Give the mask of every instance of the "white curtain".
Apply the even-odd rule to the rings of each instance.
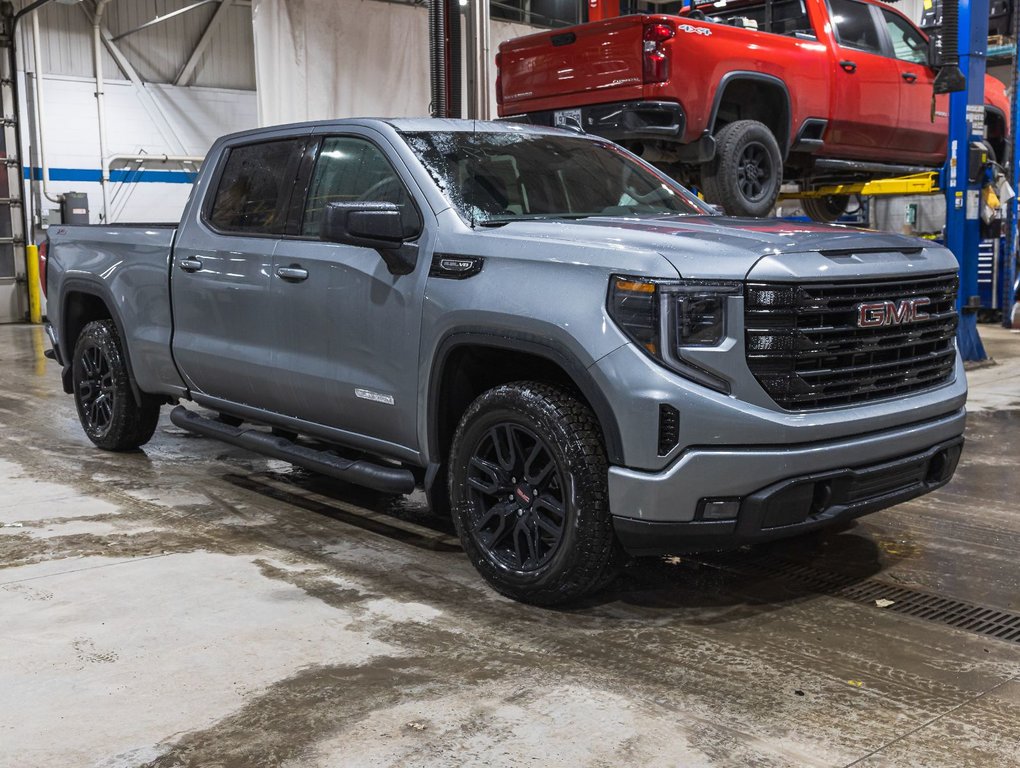
[[[253,0],[253,17],[259,121],[263,125],[344,117],[392,117],[427,116],[429,104],[427,8],[374,0]],[[500,42],[537,31],[533,27],[493,20],[491,33],[492,59]],[[491,114],[495,116],[495,61],[490,62],[491,80],[490,86]]]

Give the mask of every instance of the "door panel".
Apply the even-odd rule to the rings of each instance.
[[[417,252],[417,267],[410,275],[394,276],[375,249],[317,241],[319,219],[326,204],[336,201],[394,202],[420,227],[420,210],[429,210],[423,205],[416,205],[408,190],[409,177],[398,161],[394,162],[375,144],[357,135],[324,138],[310,182],[299,237],[283,240],[276,252],[271,287],[275,333],[276,398],[289,416],[416,449],[417,370],[422,304],[431,251],[429,232],[403,248]]]
[[[935,72],[927,66],[927,39],[905,19],[894,12],[886,9],[881,9],[881,15],[890,44],[890,50],[897,64],[900,76],[900,102],[897,128],[890,143],[892,147],[911,155],[924,155],[935,163],[945,158],[948,129],[948,119],[937,115],[933,122],[931,113],[933,87]]]
[[[200,222],[188,222],[175,246],[171,274],[175,330],[173,348],[176,363],[190,388],[210,396],[266,410],[279,410],[273,379],[272,345],[275,341],[269,293],[274,254],[285,226],[298,161],[304,140],[293,138],[232,148],[223,165],[207,213]]]
[[[837,152],[870,159],[884,159],[889,156],[889,144],[896,127],[899,109],[900,75],[897,62],[882,53],[882,39],[869,5],[853,0],[830,0],[836,40],[832,117],[826,139],[839,146]]]

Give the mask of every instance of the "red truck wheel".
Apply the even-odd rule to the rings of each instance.
[[[715,158],[702,169],[702,186],[705,196],[710,202],[720,205],[728,215],[759,217],[768,215],[775,205],[782,179],[782,159],[777,141],[767,126],[755,120],[739,120],[724,126],[716,135],[717,148]]]
[[[801,206],[808,217],[814,221],[824,223],[831,223],[836,221],[846,212],[850,197],[846,195],[832,195],[820,198],[806,198],[801,201]]]

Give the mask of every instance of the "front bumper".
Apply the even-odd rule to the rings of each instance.
[[[790,536],[882,509],[924,494],[946,484],[953,475],[962,449],[965,414],[963,408],[944,417],[875,434],[805,446],[754,448],[690,449],[663,472],[649,473],[612,466],[609,475],[610,504],[618,537],[626,550],[635,555],[727,548],[750,542]],[[705,499],[740,499],[736,520],[702,520]]]
[[[585,132],[615,141],[664,139],[678,141],[683,137],[686,125],[686,117],[679,103],[666,101],[629,101],[585,106],[569,109],[532,112],[508,118],[513,121],[552,127],[557,127],[556,114],[580,112],[580,128]]]

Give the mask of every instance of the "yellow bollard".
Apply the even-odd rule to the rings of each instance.
[[[26,245],[27,278],[29,297],[29,311],[31,323],[38,324],[42,323],[41,302],[41,292],[38,247],[34,245]]]

